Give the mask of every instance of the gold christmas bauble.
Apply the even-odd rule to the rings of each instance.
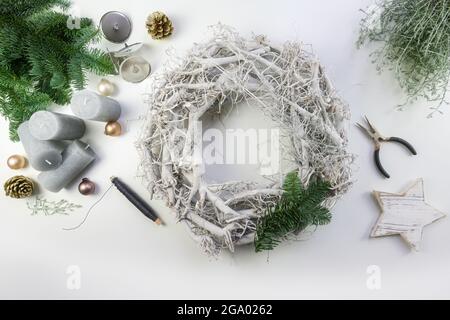
[[[171,35],[173,31],[173,25],[169,18],[163,13],[158,11],[153,13],[147,18],[146,27],[147,25],[147,30],[150,35],[153,39],[162,39],[167,37]]]
[[[120,123],[116,121],[111,121],[107,123],[105,127],[105,134],[109,136],[120,136],[122,132],[122,129]]]
[[[110,96],[114,93],[115,87],[113,83],[106,79],[102,79],[99,83],[97,87],[98,92],[102,95],[105,96]]]
[[[16,170],[21,169],[26,167],[27,163],[27,161],[25,157],[20,155],[13,155],[9,157],[7,161],[7,164],[10,169]]]
[[[4,185],[4,190],[7,196],[19,199],[28,197],[32,195],[34,191],[34,184],[32,180],[24,176],[14,176],[6,181]]]

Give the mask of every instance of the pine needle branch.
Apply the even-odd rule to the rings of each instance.
[[[70,5],[70,1],[66,0],[0,0],[0,15],[5,16],[16,16],[25,17],[30,16],[36,13],[41,11],[48,10],[54,7],[58,7],[63,9],[67,9]]]
[[[324,208],[321,203],[330,195],[330,183],[320,180],[312,181],[306,189],[302,186],[297,174],[297,172],[292,172],[287,175],[283,186],[284,192],[280,200],[275,207],[268,208],[265,215],[261,218],[257,226],[255,241],[255,248],[257,252],[265,250],[272,250],[285,239],[294,234],[302,231],[309,226],[316,226],[328,224],[331,220],[331,214],[328,209]]]

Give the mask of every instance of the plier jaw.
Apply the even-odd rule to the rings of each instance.
[[[377,150],[381,148],[381,142],[388,140],[382,135],[380,133],[376,128],[368,119],[365,115],[364,117],[365,122],[366,121],[368,128],[363,125],[359,123],[356,123],[357,127],[358,127],[370,137],[373,141]]]

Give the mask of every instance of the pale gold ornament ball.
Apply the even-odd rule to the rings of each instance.
[[[99,83],[97,87],[98,92],[102,95],[105,96],[110,96],[114,93],[115,87],[113,83],[106,79],[102,79]]]
[[[107,123],[105,127],[105,134],[109,136],[120,136],[122,132],[122,128],[119,122],[115,121],[111,121]]]
[[[27,161],[25,157],[20,155],[13,155],[9,157],[7,161],[7,164],[10,169],[17,170],[25,168],[27,164]]]

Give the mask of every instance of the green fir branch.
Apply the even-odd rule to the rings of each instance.
[[[268,208],[265,215],[260,220],[256,228],[255,247],[256,251],[272,250],[284,240],[310,226],[316,226],[328,224],[331,220],[331,214],[328,209],[324,208],[322,204],[330,194],[331,190],[329,183],[318,179],[310,183],[306,189],[302,186],[297,172],[291,172],[286,176],[283,188],[284,192],[279,202],[273,207]]]
[[[70,5],[70,1],[66,0],[0,0],[0,16],[10,16],[27,17],[42,11],[52,9],[50,8],[58,7],[62,9],[68,9]]]
[[[17,129],[22,122],[28,120],[34,112],[41,110],[45,110],[52,101],[48,95],[40,92],[36,92],[32,89],[33,85],[27,80],[16,77],[9,72],[1,68],[0,69],[0,114],[3,116],[8,118],[10,123],[10,139],[14,141],[18,140]]]

